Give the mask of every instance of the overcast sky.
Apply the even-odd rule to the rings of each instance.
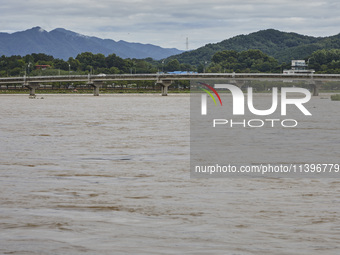
[[[186,37],[189,42],[189,49],[195,49],[209,43],[216,43],[240,34],[247,34],[265,29],[272,28],[288,32],[294,32],[306,35],[317,36],[328,36],[340,33],[340,0],[334,0],[246,0],[170,0],[72,0],[0,0],[0,31],[9,33],[20,31],[39,26],[48,31],[61,27],[81,34],[119,41],[123,40],[133,42],[149,43],[168,48],[186,49]]]

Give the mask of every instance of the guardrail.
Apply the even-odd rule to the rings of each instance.
[[[293,74],[271,73],[202,73],[198,74],[118,74],[96,75],[71,75],[49,76],[35,76],[13,77],[0,77],[0,84],[13,84],[18,83],[22,84],[35,83],[79,81],[80,82],[105,81],[130,80],[153,80],[157,81],[168,80],[180,80],[203,79],[229,79],[252,80],[305,80],[326,81],[340,81],[340,74]]]

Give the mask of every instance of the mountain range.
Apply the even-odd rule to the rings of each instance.
[[[75,57],[80,53],[84,52],[101,53],[105,55],[108,55],[113,53],[122,58],[131,58],[142,59],[151,57],[156,60],[166,58],[172,55],[182,53],[183,51],[173,48],[164,48],[150,44],[132,43],[120,40],[121,41],[116,41],[109,39],[103,39],[82,35],[62,28],[58,28],[48,32],[40,27],[35,27],[24,31],[16,32],[11,34],[7,33],[0,33],[0,55],[10,56],[13,55],[19,55],[23,56],[28,54],[37,53],[44,53],[48,55],[52,55],[54,58],[58,58],[66,60],[70,57]]]
[[[222,41],[217,43],[212,43],[191,51],[183,51],[173,48],[163,48],[149,44],[133,43],[120,40],[116,41],[109,39],[103,39],[82,35],[62,28],[58,28],[48,32],[40,27],[35,27],[24,31],[17,32],[12,34],[6,33],[0,33],[0,54],[5,56],[18,55],[22,56],[33,53],[43,53],[54,56],[52,57],[66,60],[70,57],[75,57],[80,53],[84,52],[101,53],[107,56],[113,53],[122,58],[134,58],[139,59],[152,58],[156,60],[164,59],[168,62],[173,59],[177,59],[180,63],[184,63],[194,65],[199,65],[211,61],[212,56],[218,51],[229,50],[234,50],[238,52],[253,49],[258,49],[276,59],[281,63],[285,62],[289,64],[292,59],[307,59],[314,51],[322,49],[340,49],[340,34],[326,37],[317,37],[302,35],[301,34],[284,32],[272,29],[261,30],[247,35],[239,35]]]
[[[295,59],[307,59],[314,51],[322,49],[340,49],[340,34],[327,37],[315,37],[292,33],[284,32],[272,29],[268,29],[266,30],[262,30],[246,35],[240,35],[212,44],[208,44],[195,50],[183,52],[181,54],[169,57],[166,62],[176,58],[181,63],[185,63],[195,65],[203,64],[205,61],[209,62],[214,54],[219,51],[230,50],[234,50],[238,52],[253,49],[258,49],[276,59],[281,63],[289,63]]]

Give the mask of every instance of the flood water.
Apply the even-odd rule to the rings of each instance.
[[[340,179],[248,178],[190,179],[189,146],[189,95],[171,95],[167,97],[156,95],[102,95],[98,97],[87,95],[43,95],[44,99],[29,99],[27,95],[0,95],[0,254],[233,254],[237,255],[264,254],[340,254]]]

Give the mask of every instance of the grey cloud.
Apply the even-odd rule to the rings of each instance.
[[[294,1],[290,0],[283,1],[271,0],[248,1],[228,0],[214,0],[208,1],[204,0],[174,0],[170,1],[142,0],[122,0],[118,1],[102,0],[65,0],[57,1],[47,0],[43,1],[37,0],[14,0],[5,2],[0,8],[0,31],[16,31],[23,30],[39,25],[48,30],[61,27],[88,35],[114,39],[157,44],[164,47],[175,47],[183,49],[185,47],[184,40],[189,37],[190,48],[196,48],[207,43],[212,43],[221,41],[235,35],[248,33],[263,29],[271,28],[318,36],[332,35],[340,32],[338,28],[340,24],[338,13],[340,5],[338,1],[328,0],[323,1],[307,0]]]

